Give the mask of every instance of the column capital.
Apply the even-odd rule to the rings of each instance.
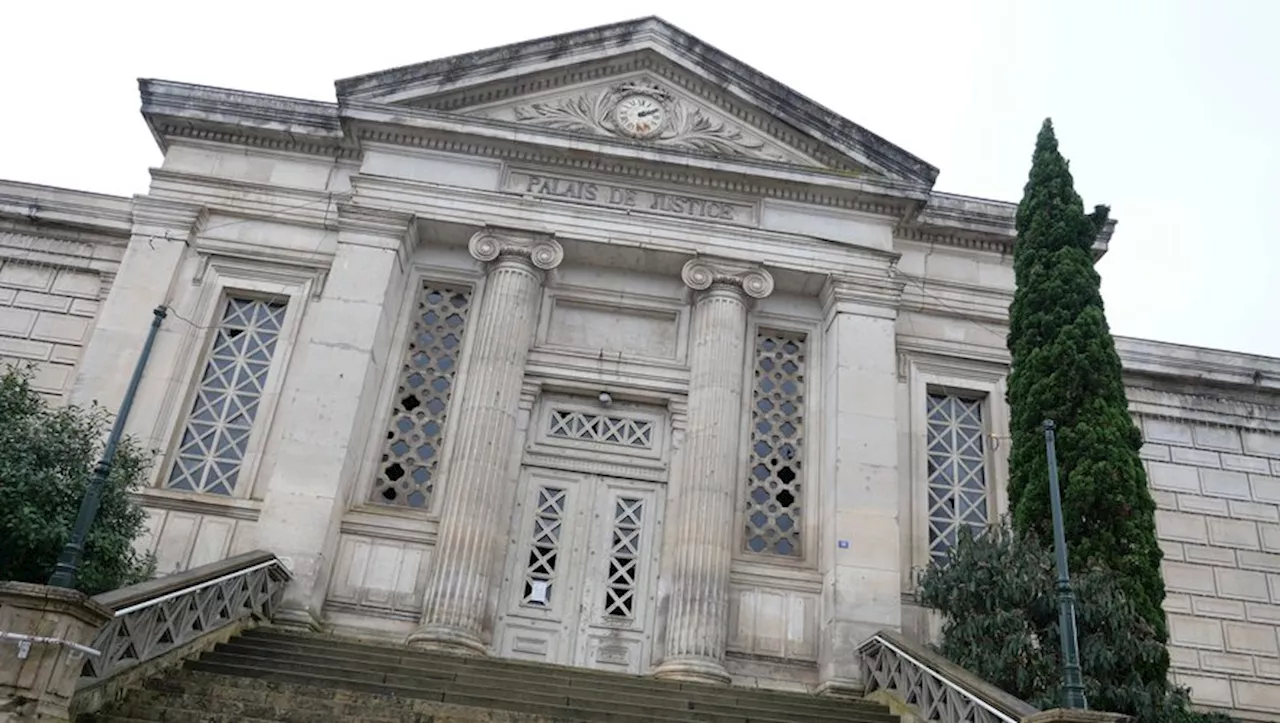
[[[869,273],[856,276],[828,276],[820,293],[825,316],[829,321],[836,313],[854,313],[891,319],[896,318],[901,301],[905,282],[902,277],[889,273],[883,275]]]
[[[738,262],[701,257],[687,261],[682,270],[682,279],[687,286],[698,291],[705,290],[713,286],[722,286],[731,287],[752,298],[761,299],[770,295],[774,289],[774,280],[771,274],[762,267]]]
[[[468,246],[470,254],[475,258],[484,262],[492,261],[500,257],[512,257],[525,260],[537,269],[548,270],[556,268],[562,262],[564,255],[563,247],[555,239],[553,234],[505,228],[485,228],[472,236]]]

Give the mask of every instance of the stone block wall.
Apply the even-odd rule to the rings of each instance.
[[[1280,715],[1280,497],[1280,433],[1188,420],[1141,416],[1145,442],[1142,452],[1158,507],[1157,527],[1165,557],[1166,607],[1170,628],[1170,652],[1177,681],[1192,688],[1197,702],[1232,709]]]
[[[101,304],[115,277],[129,234],[130,199],[0,180],[0,365],[29,364],[34,367],[33,386],[53,403],[66,401],[76,375],[76,370],[95,325]]]
[[[53,267],[0,259],[0,361],[32,364],[34,368],[33,382],[36,389],[53,401],[61,401],[70,388],[83,347],[87,342],[99,307],[100,280],[97,274],[77,269]]]

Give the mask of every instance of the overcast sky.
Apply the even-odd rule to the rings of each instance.
[[[1100,266],[1110,322],[1116,334],[1280,356],[1280,73],[1280,3],[1273,0],[891,0],[732,3],[656,0],[638,3],[566,0],[445,2],[225,0],[215,3],[48,1],[8,3],[0,55],[5,85],[0,116],[0,178],[126,195],[144,192],[160,155],[138,112],[137,77],[151,77],[332,101],[334,79],[639,16],[658,15],[941,168],[939,189],[1016,202],[1021,196],[1036,132],[1044,116],[1052,116],[1085,204],[1108,203],[1120,225]]]

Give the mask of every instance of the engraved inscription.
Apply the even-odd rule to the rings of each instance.
[[[506,190],[527,195],[642,211],[682,217],[744,225],[755,224],[755,206],[748,204],[661,192],[600,182],[513,171],[506,181]]]

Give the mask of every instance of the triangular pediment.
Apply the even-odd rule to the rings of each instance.
[[[431,110],[501,124],[648,147],[658,150],[838,171],[932,186],[938,169],[660,19],[647,18],[462,55],[339,81],[338,99]]]
[[[718,107],[652,72],[638,72],[569,88],[519,96],[511,100],[459,110],[464,115],[630,141],[676,150],[819,167],[828,166],[802,150],[791,147],[768,132],[733,116],[733,108]],[[871,168],[863,166],[855,170],[871,172]]]

